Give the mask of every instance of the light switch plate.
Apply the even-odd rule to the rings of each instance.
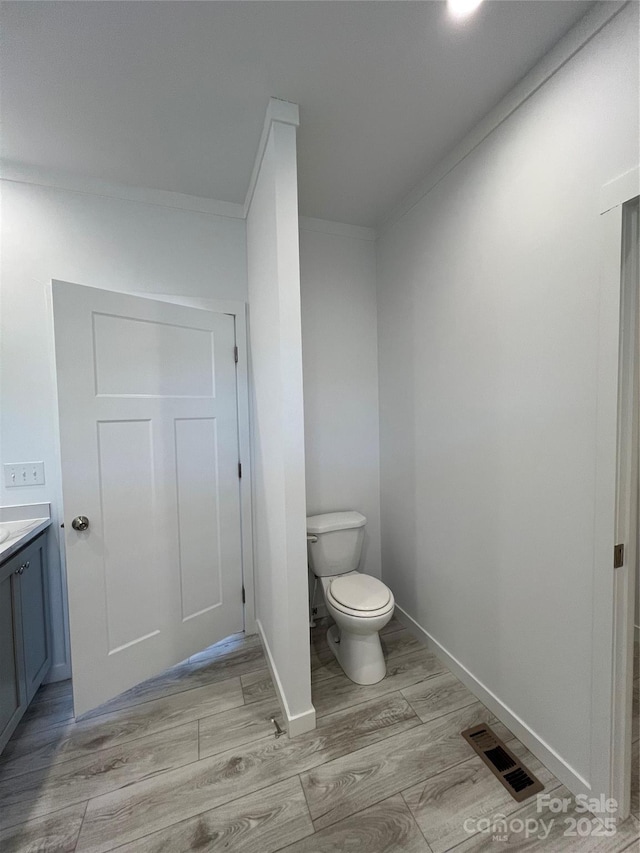
[[[3,464],[5,483],[6,488],[13,487],[35,485],[43,485],[45,481],[44,474],[44,463],[41,461],[37,462],[17,463],[7,463]]]

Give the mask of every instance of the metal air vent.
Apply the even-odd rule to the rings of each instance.
[[[517,802],[521,802],[545,789],[542,783],[537,779],[494,733],[485,723],[465,730],[461,734]]]

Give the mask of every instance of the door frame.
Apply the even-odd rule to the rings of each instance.
[[[126,293],[130,295],[234,316],[236,343],[238,350],[238,360],[236,364],[236,377],[239,461],[242,467],[242,475],[240,481],[241,546],[243,585],[245,593],[244,610],[244,630],[247,635],[257,634],[254,570],[252,511],[252,475],[251,454],[247,319],[248,306],[246,302],[173,294],[135,291]]]
[[[636,316],[632,309],[638,296],[629,277],[623,281],[622,251],[623,205],[640,195],[640,165],[602,187],[600,202],[601,260],[597,392],[595,523],[593,577],[593,611],[590,793],[614,798],[618,802],[617,818],[622,821],[629,815],[631,774],[631,703],[632,699],[635,562],[637,523],[638,386],[635,377],[634,351],[637,346]],[[613,569],[613,547],[622,542],[625,546],[625,559],[621,568]]]

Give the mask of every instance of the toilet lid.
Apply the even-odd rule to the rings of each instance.
[[[390,592],[386,585],[372,576],[358,573],[338,577],[331,582],[330,589],[331,596],[340,604],[352,610],[367,611],[378,610],[385,607],[390,600]]]

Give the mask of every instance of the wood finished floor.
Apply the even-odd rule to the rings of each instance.
[[[221,851],[232,853],[435,853],[495,850],[608,851],[637,850],[640,829],[638,795],[638,670],[635,674],[633,815],[612,838],[562,836],[566,826],[558,818],[545,841],[512,833],[508,842],[492,840],[490,833],[465,831],[464,821],[497,815],[524,820],[554,817],[537,814],[535,799],[518,805],[462,739],[459,731],[479,721],[487,721],[555,796],[569,796],[566,790],[429,651],[421,645],[394,619],[383,632],[388,676],[376,686],[358,687],[343,675],[325,642],[326,623],[312,631],[312,689],[319,722],[316,731],[294,739],[275,738],[272,717],[282,720],[258,638],[232,637],[115,699],[78,721],[73,720],[69,681],[42,687],[0,759],[0,853],[31,853],[35,851],[150,853]]]

